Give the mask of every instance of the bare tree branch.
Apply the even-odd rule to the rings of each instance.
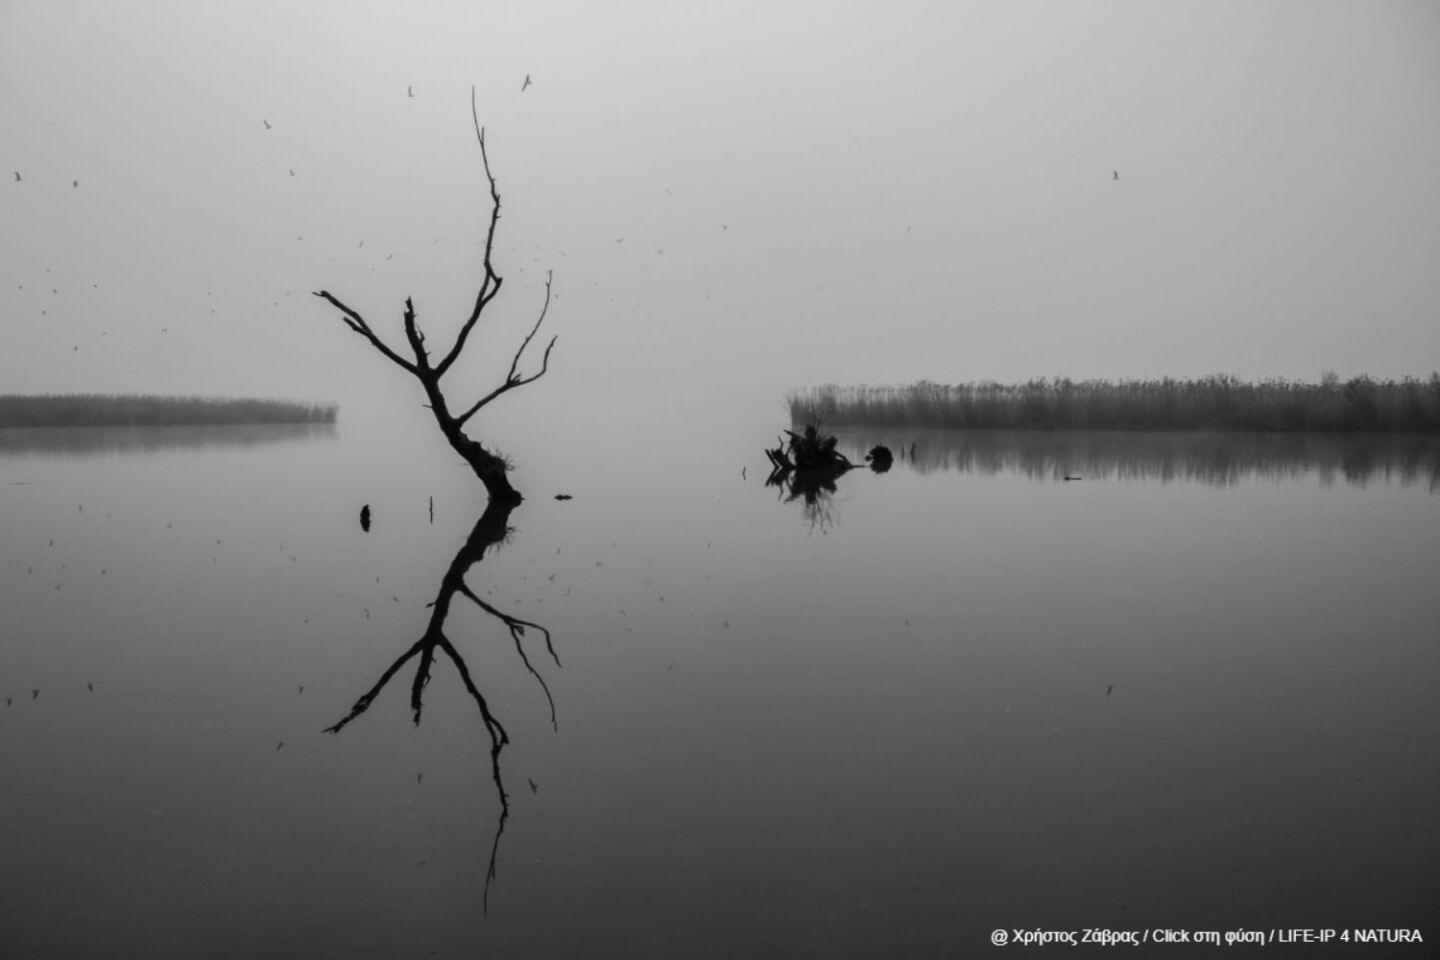
[[[343,322],[353,330],[365,337],[383,354],[394,362],[413,374],[417,373],[416,367],[389,348],[373,331],[365,320],[357,313],[327,291],[322,290],[311,294],[329,302],[344,314]]]
[[[498,760],[501,749],[509,743],[508,735],[503,727],[490,711],[487,702],[476,686],[463,659],[445,636],[440,635],[438,644],[451,659],[456,667],[465,688],[476,702],[480,710],[483,721],[492,739],[492,761],[494,778],[503,803],[509,796],[504,790],[500,775]]]
[[[324,729],[325,733],[337,733],[350,722],[366,711],[394,675],[406,662],[424,649],[429,640],[428,635],[418,640],[409,650],[396,660],[382,675],[373,687],[359,698],[345,717],[333,725]]]
[[[405,302],[404,329],[406,336],[416,360],[417,376],[419,371],[429,370],[428,352],[424,346],[425,337],[417,325],[412,299],[407,297]]]
[[[504,382],[456,418],[457,424],[462,425],[480,409],[505,392],[538,380],[548,370],[548,358],[558,338],[552,337],[543,354],[541,369],[531,377],[521,377],[516,373],[521,357],[546,317],[551,298],[552,280],[552,272],[547,272],[545,301],[536,323],[512,358],[510,367]]]
[[[492,201],[492,211],[486,238],[483,258],[484,276],[471,314],[462,327],[453,346],[436,368],[437,376],[443,376],[459,356],[470,333],[478,321],[484,308],[498,293],[503,281],[493,270],[492,255],[495,235],[501,208],[501,201],[496,182],[489,167],[484,132],[478,121],[474,86],[472,86],[472,118],[482,157],[482,164],[489,184]]]
[[[521,357],[546,317],[551,299],[551,291],[553,279],[553,271],[547,271],[545,300],[536,323],[532,328],[513,357],[507,376],[507,383],[516,379],[518,365]],[[541,374],[536,374],[535,376],[524,381],[528,383],[538,378]],[[544,361],[548,364],[549,347],[547,347]],[[550,346],[552,346],[556,338],[552,338]]]
[[[430,642],[425,644],[422,648],[411,690],[411,710],[414,724],[418,727],[421,719],[423,691],[430,681],[430,672],[434,657],[434,650],[437,643],[448,643],[439,625],[443,623],[442,617],[432,623],[432,629],[426,632],[431,638]]]
[[[462,593],[488,613],[500,619],[506,626],[515,644],[516,651],[527,670],[536,680],[544,693],[549,704],[553,731],[558,730],[558,726],[554,700],[544,679],[533,666],[524,650],[521,642],[527,626],[540,631],[544,635],[547,649],[555,660],[557,667],[561,666],[552,645],[549,631],[541,625],[508,615],[481,599],[462,583],[459,588]]]

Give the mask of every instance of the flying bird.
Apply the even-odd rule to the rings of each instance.
[[[15,170],[14,177],[16,182],[21,182],[22,178],[19,172]]]
[[[78,179],[72,181],[72,188],[78,188]]]
[[[414,98],[413,90],[413,86],[407,86],[407,98]]]
[[[272,129],[272,125],[266,120],[262,118],[262,122],[266,130]]]
[[[295,175],[293,168],[289,168],[289,176],[293,178]]]
[[[528,73],[527,74],[522,85],[521,92],[523,93],[528,87],[531,83],[531,79]]]
[[[1117,171],[1112,170],[1113,180],[1118,180],[1120,179]]]

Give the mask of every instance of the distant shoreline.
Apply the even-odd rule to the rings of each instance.
[[[122,427],[149,426],[189,426],[249,424],[334,423],[339,412],[336,404],[311,404],[266,399],[94,394],[0,395],[0,428]]]
[[[1224,375],[1188,380],[1033,380],[1022,384],[970,383],[947,385],[924,381],[904,386],[821,386],[793,392],[786,397],[793,424],[818,421],[831,427],[1001,429],[1389,433],[1440,433],[1440,372],[1426,379],[1376,380],[1364,376],[1342,381],[1330,374],[1317,383],[1277,380],[1249,383]]]

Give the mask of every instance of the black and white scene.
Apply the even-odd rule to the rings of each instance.
[[[336,958],[939,958],[1035,956],[1426,958],[1440,940],[1440,4],[1431,0],[123,0],[0,1],[0,960]]]

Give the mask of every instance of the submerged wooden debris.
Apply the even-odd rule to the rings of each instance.
[[[799,433],[786,429],[778,439],[778,445],[765,451],[773,468],[765,485],[781,488],[785,500],[803,499],[808,509],[821,507],[828,496],[836,491],[836,480],[858,466],[839,451],[836,437],[822,433],[818,423],[810,423]],[[874,472],[883,473],[889,470],[893,462],[892,452],[884,446],[875,446],[865,458]]]
[[[780,437],[777,448],[765,450],[772,465],[772,473],[768,483],[783,480],[792,472],[799,477],[809,477],[819,480],[832,480],[857,466],[836,449],[838,440],[832,435],[820,434],[817,424],[806,425],[801,435],[787,429],[783,432],[789,438]]]

